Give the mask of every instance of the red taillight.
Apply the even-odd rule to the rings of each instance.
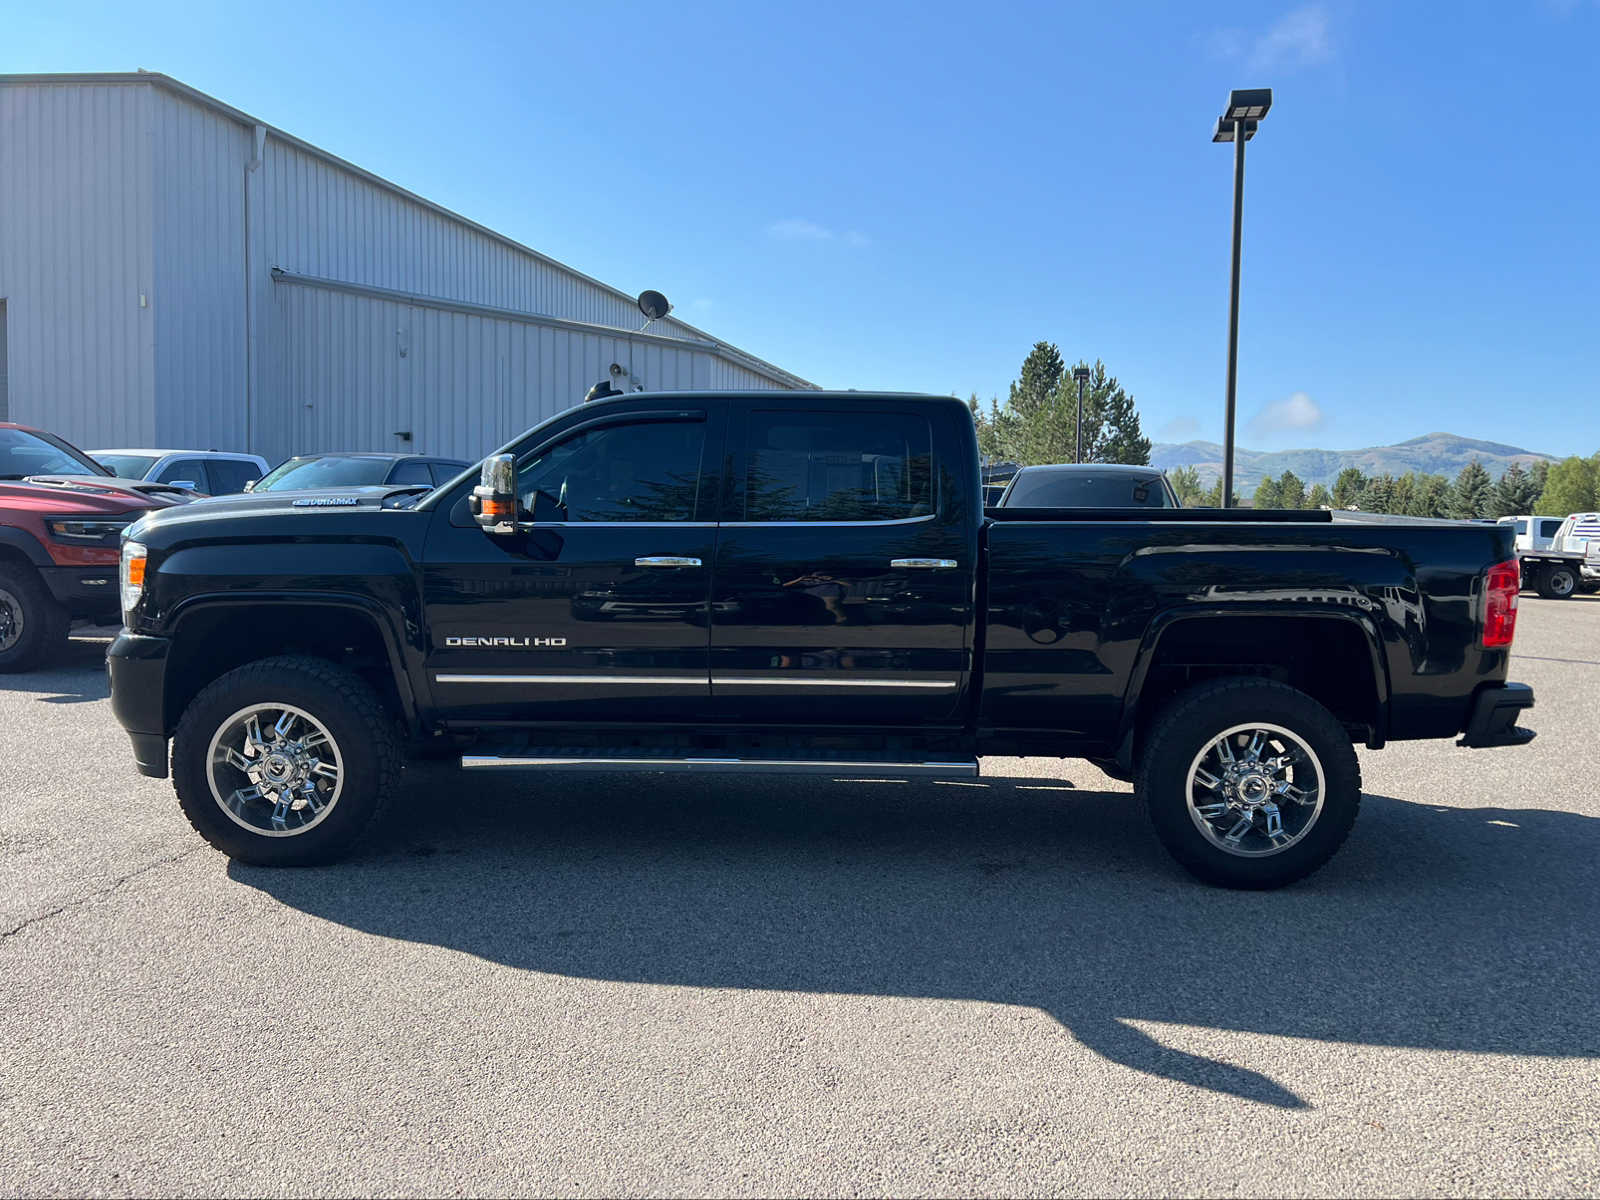
[[[1486,574],[1485,601],[1482,643],[1485,647],[1503,647],[1511,645],[1514,635],[1521,584],[1520,562],[1513,558],[1490,568]]]

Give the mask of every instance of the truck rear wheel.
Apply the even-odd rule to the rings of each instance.
[[[1538,594],[1543,598],[1560,599],[1570,598],[1577,592],[1580,582],[1580,570],[1575,566],[1563,562],[1546,567],[1539,575],[1536,586]]]
[[[0,673],[27,671],[61,650],[66,640],[69,626],[68,613],[50,594],[43,582],[31,567],[0,562]]]
[[[1179,863],[1206,883],[1233,888],[1268,889],[1295,882],[1321,867],[1347,838],[1361,803],[1359,763],[1346,731],[1328,710],[1297,688],[1262,679],[1227,679],[1201,684],[1176,696],[1154,720],[1144,741],[1137,782],[1160,840]]]
[[[329,862],[346,854],[379,817],[396,784],[400,754],[393,721],[370,686],[354,674],[316,657],[287,656],[260,660],[227,673],[199,692],[182,716],[175,735],[172,761],[174,784],[183,813],[207,842],[236,860],[264,866],[299,866]]]

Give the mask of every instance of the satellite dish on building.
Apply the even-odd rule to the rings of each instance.
[[[638,295],[637,304],[646,319],[641,331],[655,321],[664,317],[671,311],[672,305],[660,291],[647,290]]]

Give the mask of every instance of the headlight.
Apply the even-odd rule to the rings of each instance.
[[[147,563],[147,548],[143,544],[127,540],[122,547],[119,569],[119,576],[121,596],[121,607],[125,617],[136,607],[142,595]]]
[[[128,517],[105,519],[63,518],[48,518],[47,525],[52,537],[63,542],[102,545],[114,545],[124,529],[131,523]]]

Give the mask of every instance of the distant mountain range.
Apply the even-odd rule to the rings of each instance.
[[[1447,433],[1431,433],[1396,444],[1346,451],[1307,449],[1266,452],[1235,446],[1235,488],[1248,497],[1264,475],[1279,476],[1286,470],[1292,471],[1310,486],[1319,483],[1331,486],[1342,469],[1353,465],[1367,475],[1384,474],[1399,476],[1411,471],[1454,476],[1475,458],[1497,479],[1514,461],[1528,467],[1539,460],[1555,460],[1552,456],[1501,443],[1473,439]],[[1195,441],[1178,444],[1158,443],[1152,447],[1151,463],[1166,470],[1191,466],[1196,467],[1203,485],[1209,486],[1220,476],[1223,448],[1218,443]]]

